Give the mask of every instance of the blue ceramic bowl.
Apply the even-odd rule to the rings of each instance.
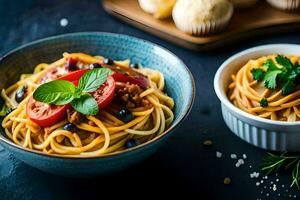
[[[195,95],[195,87],[193,78],[189,70],[181,60],[169,51],[152,43],[132,37],[116,34],[91,32],[93,33],[78,33],[62,35],[39,40],[20,47],[8,53],[0,62],[0,88],[4,88],[18,80],[21,73],[30,73],[36,65],[43,62],[50,63],[62,57],[62,52],[83,52],[94,55],[101,55],[118,60],[130,58],[135,63],[140,63],[144,66],[159,70],[164,74],[166,82],[166,92],[176,101],[175,111],[175,119],[172,125],[160,136],[146,143],[120,153],[114,153],[97,157],[85,158],[74,158],[66,156],[56,155],[46,155],[40,152],[34,150],[26,149],[16,145],[6,138],[4,131],[2,129],[0,136],[1,145],[8,151],[12,153],[15,157],[32,166],[41,170],[52,173],[66,176],[77,177],[84,177],[107,174],[127,168],[153,154],[169,137],[188,114],[192,106]]]

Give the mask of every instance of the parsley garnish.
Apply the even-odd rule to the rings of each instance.
[[[264,71],[263,70],[258,68],[254,68],[254,70],[253,68],[251,72],[253,76],[253,79],[259,81],[263,80],[264,76]]]
[[[75,110],[83,114],[88,115],[96,115],[99,111],[98,105],[94,97],[90,93],[95,91],[107,80],[108,76],[112,74],[112,70],[105,68],[101,68],[95,69],[89,71],[82,76],[79,80],[78,87],[75,87],[71,82],[63,80],[55,80],[41,85],[34,91],[33,98],[37,101],[49,104],[60,105],[65,105],[70,103]]]
[[[268,107],[268,102],[266,98],[262,98],[260,102],[260,106],[263,107]]]
[[[296,85],[300,82],[299,74],[300,76],[300,65],[297,63],[293,64],[290,59],[282,55],[278,55],[275,59],[276,63],[272,59],[268,59],[263,65],[262,68],[256,68],[251,71],[254,80],[260,81],[264,81],[264,86],[269,89],[274,90],[278,88],[282,89],[282,95],[287,95],[293,93],[296,89]]]
[[[2,110],[0,112],[0,117],[4,117],[13,111],[14,110],[5,106],[3,106]]]

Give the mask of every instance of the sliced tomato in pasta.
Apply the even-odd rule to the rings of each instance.
[[[104,83],[94,92],[92,94],[96,100],[97,103],[99,107],[99,109],[104,109],[112,100],[114,96],[115,92],[115,82],[114,78],[110,76],[111,77],[108,77],[106,82]],[[71,82],[75,85],[77,86],[79,81],[80,77],[88,71],[90,70],[86,69],[82,69],[84,70],[80,70],[72,72],[64,76],[59,78],[61,80],[66,80]]]
[[[54,124],[66,116],[66,112],[69,107],[70,109],[70,105],[59,106],[55,105],[51,105],[34,100],[32,96],[27,103],[26,112],[28,117],[34,122],[43,127],[50,126]]]
[[[94,97],[99,107],[99,109],[104,109],[112,100],[114,96],[115,92],[115,81],[113,77],[111,76],[110,75],[107,79],[107,81],[101,85],[99,89],[98,89],[94,92],[92,94]]]
[[[81,69],[83,70],[79,70],[72,72],[71,72],[57,79],[62,80],[66,80],[71,82],[75,85],[77,86],[78,84],[78,80],[79,82],[80,77],[88,71],[90,70],[87,69]]]
[[[120,72],[116,72],[112,75],[114,79],[118,82],[123,82],[125,83],[130,82],[128,83],[136,84],[143,88],[145,88],[149,87],[149,83],[150,85],[148,78],[145,76],[133,76],[124,74]]]

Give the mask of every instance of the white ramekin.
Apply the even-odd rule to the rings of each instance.
[[[285,122],[275,121],[258,117],[245,112],[234,106],[227,97],[227,87],[231,80],[231,74],[236,73],[249,59],[256,59],[262,56],[273,54],[300,55],[300,45],[290,44],[274,44],[272,45],[265,45],[251,48],[234,55],[226,60],[220,67],[216,73],[214,80],[214,88],[217,95],[221,102],[222,113],[225,123],[233,133],[245,141],[251,144],[264,149],[276,151],[300,152],[300,122]]]
[[[300,5],[300,0],[267,0],[268,3],[274,7],[280,9],[280,10],[293,11],[299,9]]]

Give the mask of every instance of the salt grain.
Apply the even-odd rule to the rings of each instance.
[[[66,18],[62,18],[60,21],[60,25],[63,27],[67,26],[68,24],[68,20]]]
[[[260,182],[256,182],[256,186],[259,186],[260,184]]]
[[[243,159],[239,159],[238,162],[239,163],[241,164],[239,165],[243,165],[244,164],[244,160]]]
[[[250,174],[250,178],[258,178],[260,174],[258,172],[254,172]],[[240,162],[237,163],[242,164]]]
[[[247,155],[245,154],[243,154],[243,159],[247,159]]]
[[[229,156],[233,159],[237,159],[237,155],[236,154],[232,154]]]
[[[222,153],[217,151],[216,153],[216,157],[219,158],[223,157],[222,156]]]

